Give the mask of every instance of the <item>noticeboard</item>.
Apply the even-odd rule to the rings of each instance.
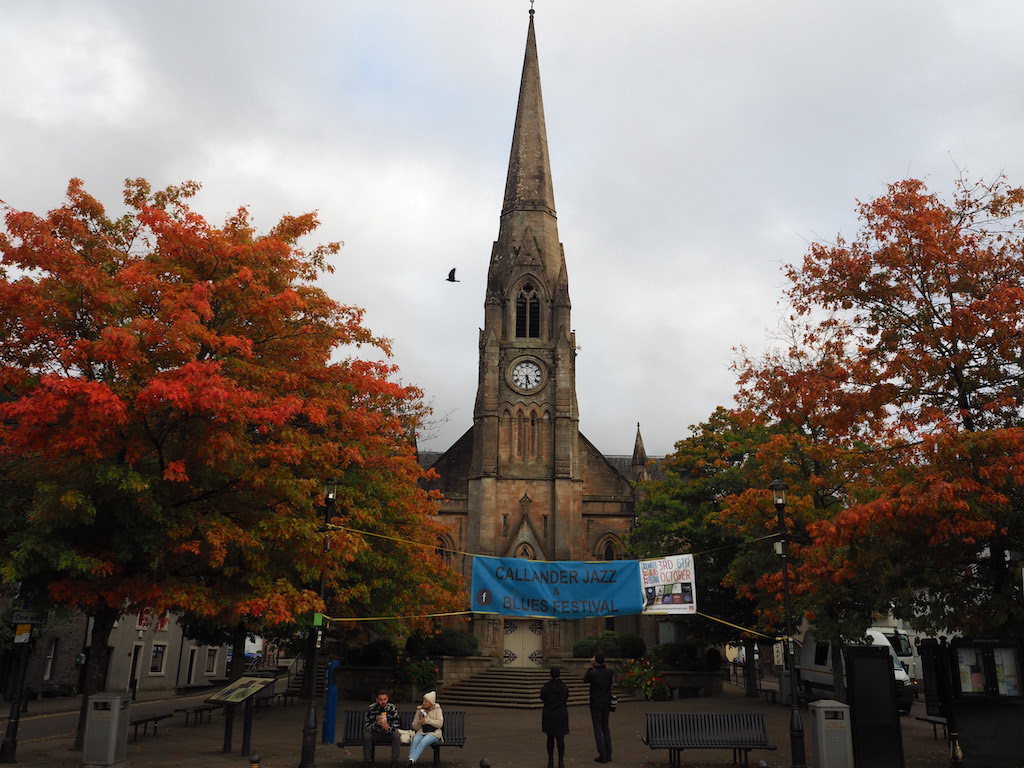
[[[1024,699],[1021,683],[1022,659],[1021,646],[1018,641],[978,640],[966,640],[957,638],[951,643],[954,668],[954,695],[965,698],[980,697],[1009,698]]]
[[[243,676],[228,685],[205,700],[209,703],[234,704],[242,703],[276,681],[274,677],[265,677]]]

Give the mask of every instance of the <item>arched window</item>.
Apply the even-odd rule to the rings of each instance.
[[[453,558],[453,546],[451,541],[444,536],[438,536],[436,540],[436,545],[435,552],[438,556],[447,566],[451,567]]]
[[[512,442],[512,455],[519,459],[529,460],[541,458],[547,455],[548,451],[546,447],[549,436],[549,415],[535,407],[528,408],[518,407],[515,412],[511,425],[513,429]]]
[[[533,283],[527,281],[522,287],[516,300],[516,338],[540,338],[540,299]]]

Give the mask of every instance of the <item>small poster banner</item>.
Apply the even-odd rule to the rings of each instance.
[[[695,614],[697,610],[697,602],[693,556],[688,553],[639,562],[644,605],[643,613],[655,615],[662,614],[676,615],[681,614]]]
[[[499,558],[476,556],[473,561],[472,586],[472,608],[473,612],[529,617],[568,619],[638,614],[643,607],[642,594],[637,588],[639,581],[639,563],[634,560],[586,562],[580,561],[533,561],[516,558]]]

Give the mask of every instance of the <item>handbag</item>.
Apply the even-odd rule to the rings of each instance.
[[[610,699],[609,712],[615,712],[617,707],[617,696],[614,694],[612,694]]]
[[[399,731],[401,744],[406,745],[410,745],[414,732],[414,731],[406,729],[398,729]]]

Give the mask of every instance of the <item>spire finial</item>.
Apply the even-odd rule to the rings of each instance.
[[[534,8],[534,0],[530,0],[530,10],[529,12],[532,17],[535,13]]]

